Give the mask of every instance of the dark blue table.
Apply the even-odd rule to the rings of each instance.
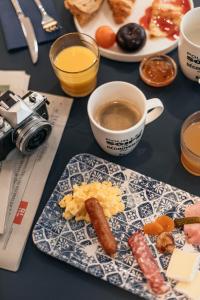
[[[112,61],[102,58],[98,80],[98,85],[113,80],[120,80],[130,82],[141,88],[148,98],[158,97],[163,101],[165,108],[163,115],[156,121],[146,127],[142,140],[135,150],[126,157],[118,158],[112,157],[104,153],[96,143],[91,132],[86,110],[87,98],[75,101],[67,124],[43,194],[42,200],[36,215],[34,224],[41,213],[44,206],[69,159],[76,153],[87,152],[117,163],[173,185],[200,196],[200,178],[193,176],[186,172],[180,163],[180,129],[183,121],[187,116],[200,108],[200,87],[195,83],[186,79],[180,70],[174,83],[167,87],[160,89],[153,88],[146,85],[139,79],[138,63],[122,63]],[[40,252],[34,245],[30,234],[19,271],[14,273],[0,269],[0,300],[33,300],[37,299],[60,300],[64,299],[81,300],[93,299],[98,300],[128,300],[140,298],[84,273],[72,267],[54,259]],[[62,94],[59,84],[51,68],[48,56],[50,44],[45,44],[39,47],[39,61],[36,66],[32,65],[27,49],[10,53],[6,50],[2,32],[0,32],[0,69],[17,70],[25,69],[31,76],[30,88],[49,93]],[[55,0],[57,10],[62,19],[62,24],[65,32],[75,31],[72,18],[63,6],[63,0]],[[177,62],[177,50],[170,54]],[[199,6],[199,1],[195,0],[195,5]]]

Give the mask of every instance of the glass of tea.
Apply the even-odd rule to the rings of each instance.
[[[93,91],[96,86],[98,69],[99,69],[99,65],[100,55],[98,46],[93,38],[85,34],[77,32],[73,33],[66,34],[58,38],[52,45],[50,51],[50,60],[56,75],[60,81],[61,86],[64,92],[69,95],[75,97],[80,97],[85,96],[89,94]]]
[[[187,170],[194,175],[199,176],[200,176],[200,111],[198,111],[188,117],[184,122],[181,129],[181,161],[183,165],[186,169]]]

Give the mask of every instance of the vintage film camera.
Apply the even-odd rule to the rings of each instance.
[[[50,134],[52,127],[51,123],[47,121],[48,117],[47,107],[48,101],[46,97],[36,92],[29,92],[21,98],[10,91],[6,91],[3,95],[0,96],[0,161],[2,161],[15,146],[25,155],[30,154],[44,142]]]

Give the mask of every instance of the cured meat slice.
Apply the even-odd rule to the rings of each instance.
[[[200,224],[186,224],[188,225],[184,225],[184,232],[186,236],[187,242],[194,245],[200,245]],[[200,216],[200,202],[198,202],[188,207],[187,207],[185,211],[185,217],[196,217]]]
[[[170,289],[169,288],[166,283],[163,276],[160,272],[159,267],[147,243],[143,234],[139,231],[135,233],[128,239],[128,243],[132,250],[132,252],[138,263],[144,275],[148,282],[150,287],[154,293],[158,295],[166,292]]]

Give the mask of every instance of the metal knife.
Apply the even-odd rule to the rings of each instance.
[[[37,62],[38,58],[38,45],[33,26],[29,18],[25,16],[22,10],[18,1],[19,0],[11,0],[12,3],[14,7],[20,22],[23,32],[24,35],[28,46],[32,61],[35,64]]]

